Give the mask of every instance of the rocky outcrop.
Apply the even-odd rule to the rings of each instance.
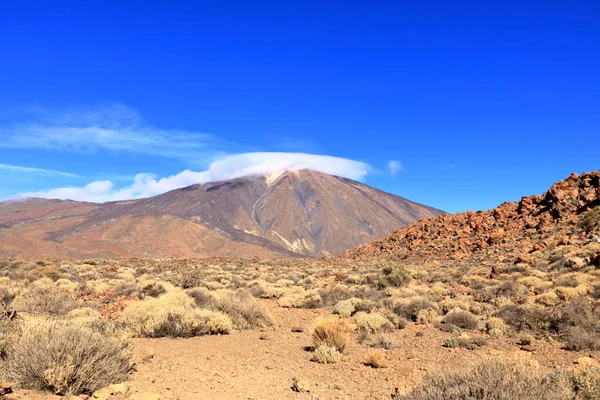
[[[532,264],[531,253],[552,246],[581,244],[591,239],[589,235],[578,227],[581,214],[600,205],[600,171],[579,175],[573,174],[566,179],[555,184],[544,194],[522,198],[520,202],[507,202],[492,210],[484,211],[458,213],[420,221],[398,230],[389,236],[345,253],[343,258],[358,259],[378,258],[392,256],[409,256],[413,258],[479,260],[494,258],[501,261],[510,256],[517,263]]]

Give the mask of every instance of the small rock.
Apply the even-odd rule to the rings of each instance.
[[[501,355],[502,353],[501,351],[494,349],[490,349],[489,352],[489,354],[494,356]]]
[[[0,381],[0,396],[1,396],[12,393],[12,386],[10,382],[6,381],[2,381],[1,383]]]
[[[292,389],[297,392],[309,392],[310,390],[310,386],[308,382],[304,380],[295,378],[294,377],[293,382]]]
[[[418,337],[423,337],[424,335],[425,334],[421,331],[419,331],[415,333],[415,336]]]
[[[261,340],[270,340],[270,336],[268,334],[264,333],[259,336],[260,341]]]
[[[295,333],[302,333],[304,332],[304,328],[300,327],[292,327],[291,331]]]
[[[150,349],[147,349],[143,357],[142,356],[143,361],[149,361],[154,358],[155,354],[154,349],[152,348],[148,348]]]
[[[530,352],[534,352],[536,351],[536,347],[532,345],[524,345],[519,348],[523,351]]]

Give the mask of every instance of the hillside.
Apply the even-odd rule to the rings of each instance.
[[[427,207],[354,181],[310,170],[301,170],[265,176],[251,176],[225,181],[190,186],[146,199],[97,204],[53,200],[33,199],[22,202],[0,203],[0,256],[45,257],[182,257],[235,256],[252,257],[337,256],[347,250],[388,234],[400,227],[421,219],[439,215],[441,211]]]
[[[463,260],[472,262],[491,261],[532,263],[534,258],[540,254],[550,252],[556,247],[569,245],[575,248],[600,239],[597,235],[586,231],[581,225],[582,215],[600,204],[600,171],[579,175],[573,174],[566,179],[554,184],[545,194],[525,197],[520,202],[507,202],[494,209],[485,211],[458,213],[421,221],[400,229],[389,236],[345,253],[344,258],[359,259],[386,258],[392,256],[443,262],[451,260]],[[580,262],[575,259],[570,262]]]

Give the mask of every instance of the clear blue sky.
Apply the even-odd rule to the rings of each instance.
[[[146,194],[144,190],[129,190],[134,175],[151,172],[156,178],[138,178],[138,185],[154,185],[157,180],[188,169],[199,172],[226,155],[276,151],[336,156],[370,165],[365,183],[449,211],[484,209],[543,190],[571,173],[600,169],[600,3],[596,1],[451,1],[395,2],[228,1],[23,1],[3,1],[0,18],[0,197],[67,187],[82,187],[94,181],[110,181],[86,189],[86,199],[116,192]],[[385,170],[391,159],[403,165],[394,175]],[[175,181],[187,183],[197,175]],[[253,163],[245,157],[243,167]]]

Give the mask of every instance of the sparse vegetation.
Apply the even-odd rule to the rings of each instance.
[[[330,318],[317,321],[313,328],[312,327],[311,335],[314,347],[317,348],[323,345],[334,348],[339,352],[343,352],[348,342],[348,327],[344,322],[337,319]]]

